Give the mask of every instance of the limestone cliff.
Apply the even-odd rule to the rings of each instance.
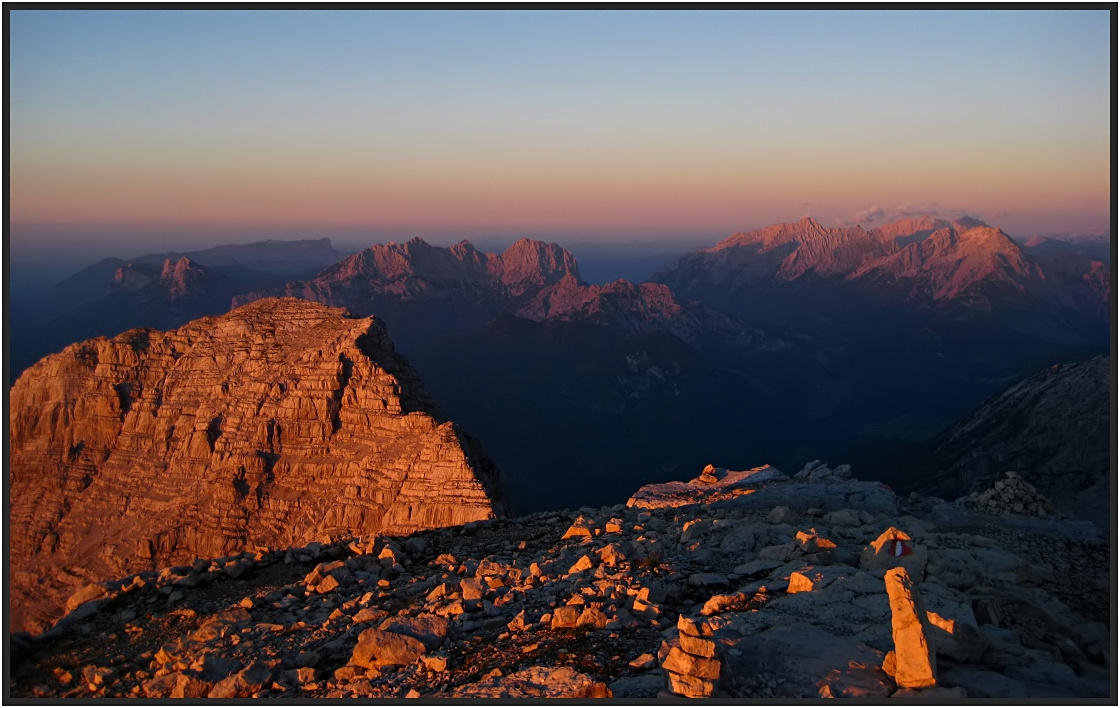
[[[10,409],[10,613],[13,629],[39,630],[61,614],[62,604],[78,585],[202,557],[219,556],[254,546],[285,547],[340,534],[402,533],[489,518],[503,511],[497,470],[472,440],[443,418],[410,364],[396,353],[379,319],[351,319],[344,311],[299,299],[264,299],[218,317],[201,318],[175,331],[136,330],[75,344],[29,368],[12,387]]]

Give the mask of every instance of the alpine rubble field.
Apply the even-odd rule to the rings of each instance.
[[[695,480],[643,486],[625,504],[479,521],[409,534],[326,538],[298,547],[260,549],[153,570],[88,586],[71,598],[69,613],[43,635],[12,635],[12,696],[42,698],[492,698],[714,698],[925,697],[936,700],[1105,698],[1110,694],[1109,547],[1093,523],[1060,516],[1034,491],[1029,515],[1015,511],[1033,490],[1011,473],[989,493],[950,501],[913,494],[900,498],[886,485],[853,479],[851,468],[812,462],[791,476],[769,466],[739,472],[709,466]]]

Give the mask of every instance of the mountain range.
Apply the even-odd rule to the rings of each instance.
[[[972,310],[989,311],[1002,305],[1023,305],[1032,301],[1068,308],[1075,315],[1101,316],[1097,311],[1082,312],[1075,303],[1108,298],[1108,268],[1104,262],[1093,260],[1094,251],[1079,260],[1080,272],[1071,272],[1072,260],[1064,272],[1054,272],[1040,240],[1022,247],[1001,230],[969,217],[951,222],[930,217],[902,219],[866,232],[860,227],[827,228],[808,216],[795,223],[779,224],[747,233],[737,233],[710,248],[688,254],[653,277],[669,285],[681,297],[702,297],[736,304],[738,310],[750,305],[730,296],[744,296],[764,288],[772,290],[819,287],[823,282],[852,291],[867,291],[923,309],[963,302]],[[1083,251],[1064,241],[1067,252]]]
[[[868,444],[927,441],[1000,389],[1052,363],[1085,359],[1108,350],[1111,269],[1094,240],[1040,241],[1021,246],[1000,230],[968,217],[952,221],[922,216],[871,228],[828,228],[810,218],[734,235],[712,247],[686,254],[642,284],[619,280],[600,285],[584,283],[575,256],[557,244],[521,239],[501,253],[484,253],[465,241],[445,249],[417,239],[374,246],[342,258],[325,242],[253,244],[249,256],[230,246],[189,255],[100,264],[55,292],[75,292],[83,278],[102,289],[79,313],[46,322],[30,340],[56,348],[97,334],[112,335],[134,326],[178,327],[190,319],[270,296],[297,297],[379,318],[450,416],[487,441],[489,453],[508,474],[512,500],[524,511],[599,502],[653,478],[670,479],[716,453],[732,464],[748,464],[757,454],[786,467],[808,457],[846,454]],[[274,272],[245,276],[246,262],[261,266],[273,248]],[[294,278],[291,273],[311,258],[336,260]]]
[[[480,330],[502,312],[533,321],[587,322],[616,327],[628,332],[669,331],[687,340],[701,338],[709,330],[740,339],[747,325],[697,305],[683,308],[668,287],[654,283],[633,284],[623,278],[601,286],[584,283],[574,256],[559,245],[521,238],[500,254],[480,252],[467,240],[444,249],[416,238],[402,244],[376,245],[349,256],[310,280],[290,282],[272,289],[252,292],[234,299],[235,305],[270,296],[299,297],[346,309],[358,314],[376,314],[387,322],[401,348],[413,352],[437,343],[446,337]]]

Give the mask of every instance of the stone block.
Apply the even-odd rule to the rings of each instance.
[[[721,665],[720,661],[691,655],[679,648],[674,647],[670,651],[662,665],[665,670],[693,677],[714,680],[719,678]]]
[[[668,671],[668,677],[669,689],[672,693],[690,698],[705,698],[714,696],[717,687],[714,681]]]
[[[384,665],[409,665],[425,652],[425,645],[416,638],[379,629],[367,629],[360,634],[349,663],[366,668],[377,668]]]
[[[930,637],[931,631],[925,606],[905,568],[894,568],[887,571],[884,578],[892,613],[892,636],[894,643],[894,677],[898,686],[906,688],[926,688],[936,685],[936,654]]]
[[[681,633],[679,636],[681,649],[687,653],[694,656],[711,659],[717,657],[717,645],[713,640],[699,637],[695,637],[687,634]]]

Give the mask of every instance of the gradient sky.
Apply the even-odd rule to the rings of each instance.
[[[1105,233],[1110,225],[1110,14],[1106,11],[809,11],[715,12],[13,11],[10,15],[10,199],[13,242],[108,238],[109,232],[170,240],[181,248],[239,230],[259,237],[369,233],[371,243],[404,232],[453,235],[518,232],[584,239],[650,238],[715,240],[733,232],[811,215],[830,225],[918,211],[954,216],[968,212],[1021,237],[1044,233]]]

